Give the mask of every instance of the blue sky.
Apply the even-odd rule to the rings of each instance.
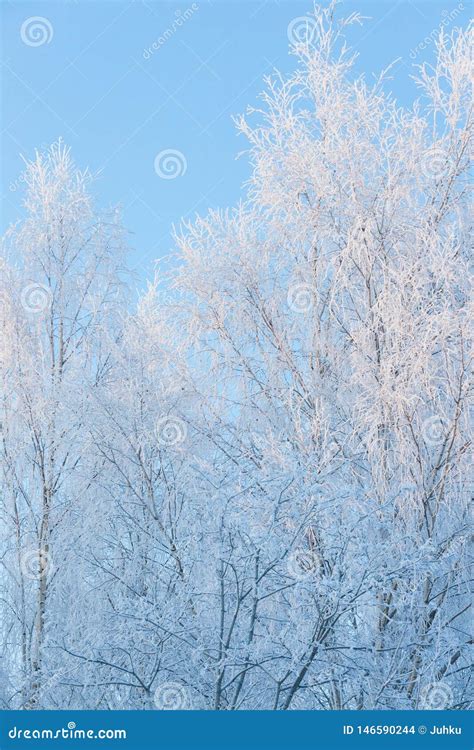
[[[310,0],[238,0],[185,0],[179,3],[150,0],[132,2],[79,0],[56,2],[27,2],[2,0],[2,24],[1,153],[2,230],[21,215],[20,153],[32,157],[35,148],[47,145],[62,135],[79,165],[101,173],[94,187],[99,205],[122,205],[124,222],[131,233],[129,263],[136,271],[140,283],[152,275],[155,260],[170,254],[172,224],[212,208],[234,205],[242,194],[242,184],[250,174],[246,158],[235,159],[247,146],[237,135],[231,117],[243,112],[248,104],[255,104],[262,87],[262,77],[274,68],[290,72],[295,62],[288,54],[288,23],[312,10]],[[353,26],[352,38],[359,54],[358,69],[370,76],[400,57],[392,89],[402,104],[411,102],[416,90],[409,78],[411,64],[432,56],[432,43],[413,60],[414,49],[455,10],[450,27],[467,24],[469,3],[449,0],[358,0],[341,4],[348,13],[357,10],[370,17],[361,29]],[[168,148],[182,153],[186,162],[186,173],[175,179],[162,179],[155,170],[155,156]],[[28,22],[41,16],[45,43],[37,45],[38,37],[28,36]]]

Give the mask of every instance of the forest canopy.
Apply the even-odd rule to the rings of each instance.
[[[349,709],[468,708],[471,697],[470,440],[468,409],[470,364],[469,227],[468,165],[472,125],[470,29],[438,35],[435,64],[414,67],[419,96],[410,108],[401,107],[390,93],[390,70],[371,83],[354,74],[354,55],[343,39],[347,26],[361,22],[360,16],[340,17],[333,4],[308,17],[308,30],[293,43],[294,73],[268,77],[259,104],[236,123],[248,142],[253,174],[242,202],[232,210],[214,211],[183,225],[175,237],[178,262],[168,274],[157,273],[136,306],[132,304],[126,262],[127,237],[118,211],[102,213],[94,205],[91,174],[78,168],[61,140],[25,163],[25,216],[4,236],[0,270],[0,472],[0,706],[9,709]]]

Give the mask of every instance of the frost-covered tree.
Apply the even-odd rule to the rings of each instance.
[[[240,619],[265,666],[252,657],[254,683],[246,704],[288,709],[298,697],[298,705],[328,708],[414,707],[426,701],[426,692],[441,681],[449,706],[466,706],[469,674],[469,447],[467,404],[469,384],[467,178],[471,125],[469,31],[438,38],[436,65],[420,67],[416,79],[422,94],[411,110],[401,108],[385,89],[386,74],[370,86],[352,73],[354,57],[343,43],[344,28],[359,16],[337,22],[333,5],[308,19],[305,38],[292,47],[299,65],[292,78],[270,77],[261,107],[239,121],[239,129],[249,138],[254,169],[247,201],[233,212],[213,213],[189,226],[178,240],[185,262],[178,284],[195,299],[190,325],[200,331],[195,344],[211,373],[201,397],[217,421],[220,448],[227,457],[227,490],[221,500],[224,527],[233,523],[226,504],[246,510],[237,531],[228,530],[222,554],[228,597],[221,609],[236,633]],[[249,557],[272,574],[255,596],[257,606],[240,607],[235,625],[232,614],[239,603],[234,565],[236,555],[248,586],[252,587]],[[225,705],[245,668],[229,645],[221,657]],[[257,542],[251,552],[242,540],[268,510],[264,549]],[[313,572],[292,584],[284,563],[296,561]],[[242,660],[248,646],[236,647]]]
[[[27,189],[25,204],[26,219],[7,233],[2,278],[2,431],[1,454],[2,482],[1,505],[2,527],[2,642],[10,668],[13,705],[41,706],[44,699],[43,685],[59,662],[46,647],[55,642],[74,606],[73,596],[76,591],[77,549],[90,530],[89,521],[95,513],[92,483],[100,469],[100,457],[90,453],[87,426],[94,414],[93,393],[107,372],[107,352],[104,348],[104,328],[111,336],[122,296],[120,276],[122,231],[115,218],[100,218],[94,214],[87,189],[91,175],[76,168],[67,149],[60,141],[25,165],[24,179]]]

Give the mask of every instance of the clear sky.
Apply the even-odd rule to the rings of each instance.
[[[131,232],[129,264],[136,269],[140,281],[152,276],[154,261],[171,252],[171,225],[212,208],[236,204],[250,170],[245,157],[235,158],[247,145],[237,134],[231,117],[243,112],[248,104],[256,104],[263,77],[275,68],[289,72],[295,61],[289,56],[288,23],[312,10],[311,0],[202,0],[181,2],[102,0],[63,0],[59,2],[2,0],[2,126],[1,153],[2,229],[21,216],[22,185],[17,181],[22,165],[20,154],[32,156],[36,147],[46,146],[61,136],[70,145],[78,165],[102,172],[94,187],[100,206],[121,204],[125,224]],[[357,66],[370,77],[399,57],[392,89],[402,104],[411,102],[416,90],[409,78],[411,65],[433,54],[433,43],[426,44],[425,52],[416,49],[444,20],[447,29],[468,23],[470,3],[450,0],[354,0],[341,3],[347,13],[357,10],[370,17],[362,28],[352,26],[351,36],[360,55]],[[174,179],[163,179],[155,170],[155,156],[168,149],[179,151],[177,167],[184,174]],[[159,160],[163,170],[174,165]]]

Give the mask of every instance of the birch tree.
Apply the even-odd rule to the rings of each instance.
[[[4,643],[9,644],[16,691],[13,701],[32,707],[40,707],[48,642],[54,641],[67,613],[68,590],[75,588],[75,572],[70,553],[89,529],[80,516],[91,513],[91,484],[98,469],[96,457],[89,455],[85,426],[90,416],[89,390],[97,387],[107,366],[107,353],[103,351],[101,333],[104,326],[112,328],[114,315],[122,295],[119,273],[121,263],[122,231],[115,218],[102,219],[94,215],[88,189],[91,176],[75,167],[67,148],[60,141],[25,164],[24,181],[27,189],[24,220],[8,233],[5,246],[11,261],[16,261],[5,276],[2,313],[4,333],[2,379],[4,386],[2,452],[2,513],[6,547],[3,561],[4,615],[13,615],[13,626],[4,621]]]
[[[264,707],[288,708],[299,695],[303,705],[327,708],[415,707],[426,702],[441,681],[447,706],[466,706],[469,663],[469,482],[467,401],[469,385],[468,244],[462,220],[467,208],[468,145],[471,129],[469,31],[439,36],[436,63],[415,71],[421,96],[411,109],[403,109],[387,92],[387,71],[372,85],[353,75],[354,56],[343,41],[347,26],[361,21],[357,15],[338,21],[334,4],[308,18],[306,31],[293,47],[299,68],[291,78],[269,77],[262,105],[237,123],[249,142],[254,170],[246,203],[230,213],[215,212],[189,226],[178,240],[185,263],[179,283],[196,297],[195,316],[208,332],[197,345],[213,354],[212,380],[223,383],[215,410],[225,417],[226,450],[245,472],[248,494],[253,493],[247,530],[259,512],[254,489],[268,489],[272,520],[292,529],[281,536],[270,526],[277,546],[267,564],[277,566],[293,554],[314,571],[301,600],[300,583],[276,598],[284,651],[271,657],[278,669],[265,668],[276,699]],[[259,613],[261,653],[271,647]],[[301,616],[295,628],[291,620],[297,594]],[[284,577],[274,583],[275,590],[286,590]],[[267,606],[275,595],[265,591]]]

